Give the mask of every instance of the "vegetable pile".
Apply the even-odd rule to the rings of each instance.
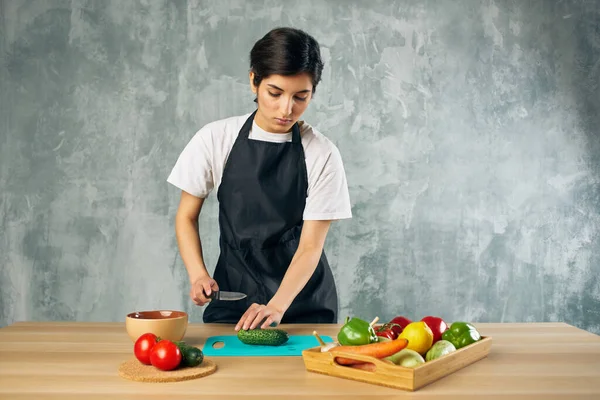
[[[175,342],[163,339],[152,333],[144,333],[136,341],[134,345],[134,355],[142,364],[151,365],[163,371],[169,371],[181,368],[198,366],[203,362],[204,356],[201,350],[195,347],[187,345],[184,341],[179,341]]]
[[[381,325],[375,325],[378,317],[370,323],[357,317],[347,318],[337,335],[337,342],[325,345],[320,339],[322,352],[333,351],[342,351],[348,353],[373,357],[387,363],[412,368],[441,357],[481,340],[481,335],[471,323],[459,321],[448,325],[442,318],[435,316],[427,316],[418,321],[412,321],[404,316],[398,316]],[[337,356],[335,360],[338,364],[366,370],[375,370],[375,365],[366,361]]]

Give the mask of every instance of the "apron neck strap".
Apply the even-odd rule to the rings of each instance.
[[[244,124],[240,132],[239,136],[245,138],[243,139],[248,139],[249,135],[257,110],[255,110],[249,117]],[[300,130],[297,121],[292,127],[292,143],[296,144],[301,143]]]
[[[292,143],[298,144],[301,143],[299,126],[297,122],[294,124],[292,128]]]

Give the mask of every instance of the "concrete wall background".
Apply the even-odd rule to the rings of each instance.
[[[191,322],[200,322],[202,310],[189,302],[187,276],[177,250],[173,224],[179,193],[164,181],[183,147],[200,126],[219,118],[250,112],[254,105],[247,78],[249,50],[254,42],[271,28],[282,25],[304,28],[321,42],[326,67],[317,94],[305,117],[340,147],[349,180],[354,219],[334,224],[325,246],[338,284],[341,314],[386,320],[400,313],[418,319],[427,314],[481,322],[564,321],[600,334],[600,30],[600,7],[596,1],[362,1],[74,1],[0,1],[0,327],[18,320],[122,321],[129,311],[154,308],[177,308],[191,312]],[[218,256],[217,200],[211,195],[200,219],[205,258],[212,269]]]

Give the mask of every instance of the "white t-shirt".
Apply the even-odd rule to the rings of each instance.
[[[204,126],[193,136],[180,155],[167,180],[176,187],[194,196],[206,198],[212,190],[218,190],[223,174],[223,170],[229,154],[243,124],[251,114],[247,114],[214,121]],[[341,156],[336,146],[327,138],[303,121],[300,125],[301,141],[304,149],[308,180],[308,195],[303,217],[304,220],[329,220],[352,218],[348,186]],[[266,132],[254,123],[248,138],[255,140],[274,142],[292,141],[292,132],[284,134]]]

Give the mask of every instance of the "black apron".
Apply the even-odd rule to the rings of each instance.
[[[277,143],[248,139],[256,111],[246,121],[241,129],[228,157],[217,196],[219,203],[220,253],[213,277],[221,290],[247,293],[247,298],[240,301],[211,301],[205,309],[203,315],[203,322],[236,323],[252,303],[267,304],[277,291],[297,249],[303,224],[303,214],[306,202],[308,183],[304,152],[297,122],[293,125],[291,142]],[[338,307],[336,286],[325,253],[322,252],[319,262],[312,276],[284,314],[281,323],[336,323]]]

